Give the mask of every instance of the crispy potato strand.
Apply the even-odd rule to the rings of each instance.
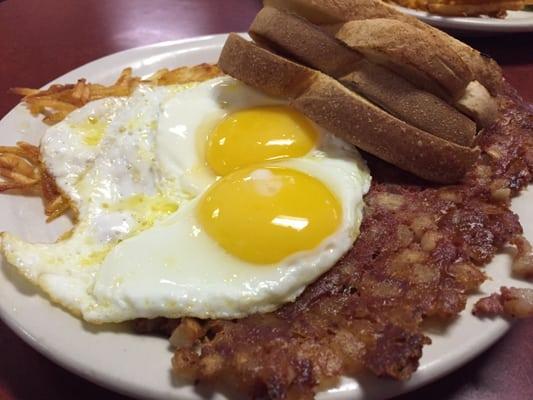
[[[41,193],[45,207],[45,213],[49,221],[61,215],[70,208],[68,199],[61,194],[54,181],[47,173],[44,166],[40,161],[39,156],[39,148],[26,142],[19,142],[14,146],[0,146],[0,192],[3,191],[16,189],[28,193],[35,190],[41,183]]]

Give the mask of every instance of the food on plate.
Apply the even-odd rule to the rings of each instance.
[[[68,200],[59,191],[54,181],[50,176],[40,161],[40,156],[38,147],[25,142],[19,142],[14,146],[0,146],[0,175],[3,179],[0,183],[0,191],[13,190],[19,190],[25,192],[34,192],[36,189],[40,191],[44,203],[45,213],[50,221],[66,212],[70,208]]]
[[[0,149],[0,173],[5,180],[1,190],[41,191],[50,219],[70,210],[76,224],[54,244],[33,244],[2,232],[1,250],[10,263],[56,302],[92,323],[134,320],[138,333],[164,332],[175,347],[172,368],[177,377],[236,390],[252,398],[311,398],[319,391],[336,384],[340,376],[369,371],[378,376],[406,380],[417,370],[423,347],[431,342],[421,326],[428,317],[447,323],[464,310],[467,298],[488,278],[482,267],[507,245],[516,248],[512,272],[527,279],[533,275],[533,254],[517,217],[509,208],[510,200],[533,180],[533,111],[502,78],[498,65],[464,44],[373,0],[273,1],[258,14],[251,27],[253,42],[230,33],[217,64],[158,71],[145,81],[126,68],[114,85],[104,86],[81,80],[75,85],[54,85],[49,90],[16,89],[34,115],[41,114],[49,126],[38,147],[24,143]],[[533,288],[502,288],[501,292],[480,300],[473,309],[475,315],[529,317],[533,311]],[[386,27],[391,20],[404,40],[404,51]],[[424,36],[416,52],[408,48],[417,34]],[[431,58],[418,53],[431,47]]]
[[[138,83],[129,96],[114,96],[92,101],[70,113],[60,122],[49,128],[41,140],[40,157],[44,166],[76,213],[76,225],[65,237],[53,244],[31,244],[7,233],[2,234],[2,247],[7,260],[58,303],[90,322],[117,322],[142,317],[239,318],[253,313],[270,311],[295,298],[307,285],[332,266],[352,245],[358,234],[363,205],[362,197],[369,189],[370,177],[357,151],[314,124],[280,99],[266,96],[230,77],[219,77],[195,84],[154,86],[151,82]]]
[[[440,31],[429,31],[413,21],[383,9],[383,15],[377,14],[368,19],[347,20],[344,24],[327,25],[313,24],[289,13],[294,11],[267,7],[259,13],[251,27],[251,33],[255,37],[283,50],[296,59],[335,77],[342,82],[381,104],[385,103],[385,109],[394,107],[392,113],[401,118],[406,116],[410,119],[416,114],[408,109],[412,107],[427,120],[424,126],[441,126],[439,119],[431,120],[426,114],[435,114],[428,111],[438,101],[432,94],[442,98],[475,120],[479,126],[489,126],[497,116],[497,108],[494,100],[487,91],[496,79],[502,80],[497,69],[490,74],[495,76],[487,80],[485,68],[492,69],[489,62],[480,58],[479,53],[473,53],[449,39],[444,43]],[[382,94],[392,91],[396,93],[403,93],[403,112],[398,115],[393,112],[402,106]],[[324,56],[317,56],[326,45],[331,55],[330,60],[339,60],[339,64],[328,60],[329,65],[325,65]],[[436,110],[445,119],[448,114],[443,105],[438,104]],[[335,38],[345,43],[352,51],[343,46],[339,48],[340,43]],[[340,78],[337,73],[347,74],[348,70],[352,73]],[[302,39],[307,46],[301,48]]]
[[[533,290],[514,288],[501,287],[500,294],[493,294],[485,298],[481,299],[475,304],[473,312],[475,315],[484,316],[505,315],[512,318],[520,317],[522,318],[533,317]]]
[[[455,52],[466,65],[472,76],[476,78],[493,95],[498,94],[503,82],[500,68],[495,61],[483,55],[475,49],[437,29],[430,26],[412,16],[402,13],[392,6],[381,1],[376,0],[264,0],[265,5],[269,5],[281,10],[289,11],[298,15],[327,31],[334,33],[346,22],[362,20],[386,18],[406,23],[418,29],[420,34],[417,40],[426,36],[433,41],[433,47],[448,47]]]
[[[366,86],[350,84],[344,77],[351,71],[370,71],[363,63],[380,64],[380,58],[360,52],[355,55],[332,37],[351,47],[350,35],[363,41],[364,29],[349,33],[343,24],[350,16],[356,21],[367,16],[397,20],[426,33],[433,46],[445,46],[440,53],[458,55],[471,74],[462,84],[464,99],[458,100],[452,84],[448,93],[434,91],[431,84],[418,87],[410,69],[396,68],[384,72],[405,87],[407,82],[423,93],[450,103],[455,110],[465,113],[486,127],[475,139],[482,153],[458,184],[435,187],[407,176],[391,165],[365,154],[373,177],[373,185],[365,198],[367,204],[360,237],[340,262],[304,291],[298,299],[267,315],[253,315],[237,321],[206,321],[182,320],[172,332],[170,340],[177,348],[172,364],[177,375],[205,383],[236,388],[254,398],[310,398],[320,389],[334,384],[340,375],[355,374],[365,368],[379,376],[407,379],[416,370],[423,346],[430,341],[422,332],[421,322],[428,317],[447,321],[464,309],[467,295],[476,291],[487,277],[481,268],[506,243],[517,247],[513,269],[527,278],[532,268],[531,253],[517,218],[508,208],[509,200],[532,180],[533,116],[530,106],[522,102],[508,86],[503,86],[499,68],[472,49],[411,19],[402,17],[380,3],[368,2],[288,1],[268,3],[278,8],[264,8],[251,26],[251,34],[256,44],[230,34],[218,63],[223,71],[268,94],[282,96],[310,118],[339,136],[382,159],[422,176],[423,165],[435,167],[428,159],[414,167],[387,158],[382,150],[390,143],[390,155],[409,154],[408,148],[397,149],[407,138],[414,124],[428,123],[415,117],[407,110],[391,109],[385,96],[375,99],[376,84],[368,74],[361,79]],[[513,288],[503,292],[491,313],[528,317],[533,307],[532,289]],[[140,331],[164,331],[175,327],[170,320],[143,321],[137,323]],[[406,64],[405,54],[394,54],[396,44],[381,36],[374,45]],[[473,109],[485,99],[486,115],[497,115],[493,108],[495,104],[502,117],[491,121],[467,110],[465,105]],[[443,136],[440,131],[416,129],[424,133],[421,146]],[[385,143],[372,147],[385,133],[378,130],[389,120],[392,133]],[[438,69],[428,63],[427,70],[436,74],[429,78],[435,85],[439,80]],[[409,57],[419,71],[421,59],[413,52]],[[484,90],[482,98],[467,94],[467,88],[473,92]],[[441,148],[434,152],[448,158]],[[443,142],[455,144],[452,136]],[[356,4],[361,8],[341,8]],[[441,166],[438,175],[447,174]]]
[[[357,52],[348,48],[326,32],[302,18],[290,13],[270,7],[265,7],[256,16],[250,28],[250,33],[256,42],[263,43],[268,47],[279,50],[296,61],[300,62],[335,78],[345,85],[367,98],[394,116],[420,129],[461,145],[468,146],[472,145],[476,131],[475,122],[436,96],[418,88],[402,77],[385,68],[368,61]]]
[[[454,99],[460,96],[465,90],[468,84],[473,78],[467,66],[449,46],[435,47],[433,39],[420,35],[419,29],[407,23],[387,18],[374,18],[376,19],[357,20],[346,22],[336,33],[336,37],[351,48],[356,50],[375,63],[381,63],[389,68],[399,72],[428,91],[440,97]],[[403,46],[406,40],[411,44],[407,47]]]
[[[79,79],[77,83],[64,85],[60,84],[51,85],[47,90],[42,90],[27,88],[13,88],[12,92],[19,95],[24,96],[24,101],[32,115],[44,115],[43,123],[52,125],[62,120],[72,111],[92,101],[108,97],[121,96],[129,96],[141,81],[140,77],[133,77],[131,68],[125,68],[114,84],[108,86],[99,84],[88,83],[85,79]],[[165,69],[159,70],[142,82],[158,85],[180,84],[204,80],[217,76],[221,73],[216,67],[208,64],[201,64],[191,68],[182,67],[171,70]]]
[[[232,33],[228,39],[219,60],[219,64],[223,71],[236,78],[271,95],[287,97],[292,105],[313,120],[331,131],[348,142],[397,166],[429,180],[440,182],[454,182],[462,177],[478,156],[478,150],[446,141],[407,124],[397,119],[333,79],[317,71],[307,68],[276,55]]]
[[[508,10],[524,10],[531,2],[531,0],[441,0],[386,0],[405,7],[427,11],[434,14],[446,16],[487,16],[497,18],[506,18]]]
[[[4,179],[0,184],[0,190],[19,189],[35,185],[40,180],[40,172],[38,167],[39,153],[38,147],[32,145],[24,142],[20,142],[15,146],[11,147],[7,146],[0,146],[0,176]]]

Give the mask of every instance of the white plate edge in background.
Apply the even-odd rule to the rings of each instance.
[[[525,11],[508,11],[508,16],[502,19],[498,18],[478,17],[451,17],[432,14],[425,11],[407,8],[402,6],[394,5],[396,9],[404,13],[415,17],[435,27],[465,31],[469,31],[483,33],[506,33],[533,32],[533,12]]]

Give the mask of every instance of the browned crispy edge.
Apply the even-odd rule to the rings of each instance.
[[[343,24],[337,32],[336,37],[350,47],[359,51],[372,61],[383,65],[399,73],[414,84],[443,98],[450,99],[461,97],[472,78],[472,74],[466,65],[456,53],[448,46],[435,46],[435,41],[418,28],[402,21],[386,18],[374,18],[374,19],[350,21]]]

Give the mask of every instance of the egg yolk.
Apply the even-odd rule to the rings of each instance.
[[[266,161],[292,157],[299,157],[308,153],[314,146],[318,136],[316,130],[310,121],[303,115],[297,111],[287,106],[263,106],[243,110],[232,113],[225,117],[215,128],[208,138],[206,152],[206,159],[208,164],[217,174],[223,176],[242,167]]]
[[[239,170],[224,177],[209,188],[200,200],[197,210],[197,216],[204,231],[229,253],[247,262],[258,264],[269,264],[278,262],[297,252],[314,248],[338,229],[342,216],[342,209],[337,199],[322,182],[311,176],[293,169],[273,166],[258,166]]]

